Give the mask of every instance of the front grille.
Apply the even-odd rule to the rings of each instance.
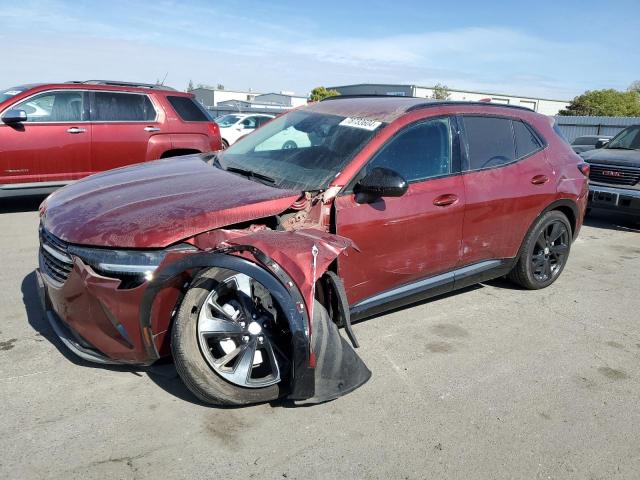
[[[57,282],[62,284],[66,281],[73,267],[73,262],[68,253],[68,247],[66,243],[54,236],[41,226],[40,228],[40,260],[41,267],[45,274]]]
[[[606,183],[614,185],[634,186],[640,181],[640,168],[595,164],[590,164],[590,173],[589,178],[595,182]]]

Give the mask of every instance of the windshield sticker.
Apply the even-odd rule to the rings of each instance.
[[[348,117],[339,123],[339,125],[344,126],[372,131],[379,127],[383,122],[361,118],[354,118]]]
[[[14,96],[20,93],[21,93],[21,91],[15,90],[10,90],[5,92],[4,91],[3,95],[12,96]]]

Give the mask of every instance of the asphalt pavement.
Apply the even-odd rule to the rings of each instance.
[[[183,385],[170,361],[145,369],[94,366],[76,358],[55,338],[39,307],[35,277],[39,199],[0,201],[0,478],[5,479],[169,479],[285,479],[581,479],[640,478],[640,224],[601,215],[590,217],[573,247],[566,270],[554,285],[542,291],[523,291],[500,279],[354,325],[361,347],[358,352],[374,374],[366,385],[341,399],[321,405],[295,408],[279,403],[232,409],[212,408],[199,404]]]

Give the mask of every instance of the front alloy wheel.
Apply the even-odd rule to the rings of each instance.
[[[274,400],[286,393],[291,370],[292,346],[290,328],[285,315],[266,287],[248,275],[224,268],[211,268],[197,275],[183,298],[172,328],[171,346],[177,371],[186,385],[198,398],[207,403],[219,405],[242,405]]]

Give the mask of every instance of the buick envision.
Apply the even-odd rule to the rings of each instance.
[[[146,364],[171,354],[184,383],[203,401],[214,404],[245,404],[285,397],[302,402],[324,402],[349,392],[366,382],[371,373],[337,328],[343,327],[354,348],[358,346],[350,322],[505,274],[526,290],[548,287],[560,276],[582,223],[588,192],[588,168],[554,129],[553,120],[522,107],[391,97],[352,98],[336,97],[282,115],[221,153],[162,160],[94,175],[55,192],[42,204],[38,279],[47,316],[60,338],[78,355],[96,362]],[[293,128],[306,140],[291,149],[272,139]]]

